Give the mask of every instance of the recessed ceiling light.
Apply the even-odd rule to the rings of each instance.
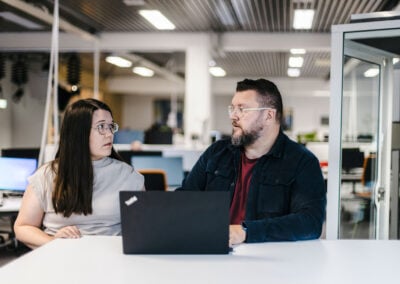
[[[107,56],[106,58],[106,62],[110,63],[122,68],[128,68],[132,66],[132,62],[128,60],[118,56]]]
[[[288,76],[291,77],[299,77],[300,75],[300,69],[296,68],[288,68],[287,73]]]
[[[379,69],[377,68],[372,68],[368,69],[368,70],[364,72],[364,77],[374,77],[378,75],[379,73]]]
[[[392,61],[393,65],[397,64],[400,60],[400,58],[393,58]]]
[[[175,29],[175,25],[164,16],[160,11],[156,10],[140,10],[139,13],[142,16],[154,26],[158,29],[161,30],[171,30]]]
[[[216,66],[212,67],[209,67],[209,70],[210,74],[214,76],[215,77],[222,77],[226,76],[226,72],[223,68]]]
[[[315,11],[311,9],[295,9],[294,14],[293,28],[296,29],[311,29],[313,20],[314,14]]]
[[[301,48],[292,48],[291,50],[290,48],[290,53],[293,54],[305,54],[306,52],[306,50]]]
[[[20,15],[15,14],[11,12],[0,12],[0,17],[24,27],[31,29],[43,29],[43,26],[34,22],[19,16]]]
[[[152,77],[154,75],[154,71],[146,67],[138,66],[139,67],[135,67],[131,70],[136,74],[144,77]]]
[[[289,61],[288,63],[289,67],[302,67],[304,60],[302,57],[297,56],[295,57],[289,57]]]

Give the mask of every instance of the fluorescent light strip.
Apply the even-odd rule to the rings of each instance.
[[[115,65],[122,68],[128,68],[132,66],[132,62],[128,60],[118,56],[107,56],[105,61],[111,64]]]
[[[314,14],[315,11],[311,9],[297,9],[294,11],[294,15],[293,28],[296,29],[311,29],[313,20]]]
[[[216,66],[212,67],[209,67],[209,70],[210,74],[214,76],[215,77],[224,77],[226,76],[226,72],[223,68]]]
[[[289,61],[288,63],[289,67],[295,67],[299,68],[303,66],[304,59],[301,57],[298,56],[294,57],[289,57]]]
[[[19,16],[20,15],[15,14],[11,12],[0,12],[0,17],[1,17],[9,21],[24,27],[31,29],[43,29],[43,26],[34,22]]]
[[[136,74],[144,77],[152,77],[154,75],[154,71],[146,67],[138,66],[139,67],[135,67],[131,70]]]
[[[156,10],[140,10],[139,13],[142,16],[154,26],[158,29],[161,30],[173,30],[175,29],[175,25],[164,16],[160,11]]]

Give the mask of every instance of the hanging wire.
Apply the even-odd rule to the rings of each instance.
[[[41,144],[39,156],[39,160],[38,165],[41,166],[44,161],[44,154],[46,145],[46,141],[48,125],[50,109],[51,96],[52,90],[54,94],[53,106],[54,118],[54,138],[55,136],[54,144],[58,141],[58,124],[58,108],[57,104],[58,98],[58,88],[55,86],[58,86],[58,47],[59,29],[59,25],[58,0],[54,0],[54,20],[52,28],[52,35],[51,46],[50,61],[48,82],[47,89],[46,101],[44,118],[42,135],[41,140]]]

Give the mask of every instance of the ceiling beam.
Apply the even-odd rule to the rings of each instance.
[[[282,52],[289,51],[290,48],[304,48],[311,51],[330,51],[331,46],[330,38],[330,34],[322,33],[315,34],[305,33],[226,33],[221,36],[221,50],[228,51],[246,51],[271,52],[278,51]],[[196,45],[204,41],[204,37],[212,37],[214,34],[200,33],[171,33],[104,33],[99,36],[98,43],[100,51],[105,51],[109,52],[118,51],[141,51],[158,52],[185,51],[188,47]],[[0,33],[0,49],[7,50],[42,50],[49,49],[50,45],[51,33],[36,33]],[[94,44],[72,34],[60,33],[60,50],[94,51]]]

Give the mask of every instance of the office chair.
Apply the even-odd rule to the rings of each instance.
[[[144,177],[145,181],[144,182],[146,191],[167,191],[167,184],[166,173],[164,170],[158,169],[142,169],[137,172],[141,173]]]

